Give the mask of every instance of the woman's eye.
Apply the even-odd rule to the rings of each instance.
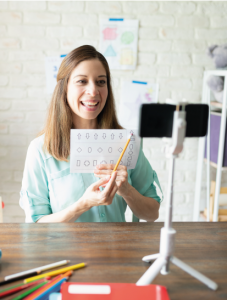
[[[87,81],[83,80],[79,80],[78,83],[85,83]]]
[[[101,80],[100,79],[99,84],[103,85],[107,82],[105,80]]]

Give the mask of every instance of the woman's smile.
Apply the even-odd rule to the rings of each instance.
[[[80,102],[83,107],[84,110],[89,111],[93,111],[97,110],[99,105],[100,101],[96,100],[84,100]]]

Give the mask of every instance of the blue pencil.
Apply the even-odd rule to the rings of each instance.
[[[66,281],[69,278],[63,278],[54,285],[40,295],[33,299],[36,300],[49,300],[49,296],[50,294],[55,292],[59,292],[61,287],[62,283]]]

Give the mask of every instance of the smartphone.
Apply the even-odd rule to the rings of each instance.
[[[176,109],[176,105],[166,104],[142,104],[140,108],[139,123],[139,135],[142,137],[172,137],[173,119],[174,112]],[[207,104],[188,104],[184,106],[186,113],[186,137],[204,137],[207,133],[208,120],[209,108]],[[184,109],[180,105],[180,110]]]

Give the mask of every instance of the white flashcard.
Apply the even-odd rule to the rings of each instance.
[[[135,69],[137,62],[137,52],[138,30],[139,24],[138,20],[126,20],[122,18],[110,18],[109,20],[100,20],[100,52],[104,55],[108,62],[110,69],[128,69],[132,70]]]
[[[70,146],[70,173],[93,173],[96,166],[100,164],[116,164],[122,152],[131,133],[134,133],[131,137],[130,142],[121,160],[120,165],[127,166],[127,169],[134,169],[136,165],[140,149],[140,138],[138,135],[136,130],[128,130],[124,129],[116,130],[112,129],[98,130],[87,130],[71,129]]]
[[[56,85],[57,81],[56,80],[58,71],[61,63],[63,59],[66,55],[59,55],[61,56],[57,56],[47,57],[45,59],[46,79],[46,89],[48,94],[52,94]]]
[[[119,115],[118,114],[119,121],[122,127],[127,128],[138,128],[139,124],[139,117],[140,105],[144,103],[158,103],[158,91],[159,87],[157,83],[146,82],[142,81],[134,81],[124,80],[121,90],[120,104]]]

